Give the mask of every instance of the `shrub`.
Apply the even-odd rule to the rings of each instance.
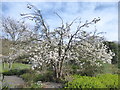
[[[18,69],[11,69],[11,70],[4,72],[3,71],[3,75],[9,75],[7,76],[12,75],[20,75],[20,70]]]
[[[34,81],[34,78],[38,75],[35,73],[28,73],[30,72],[26,73],[20,76],[22,78],[26,81],[29,82]]]
[[[100,82],[104,84],[107,88],[118,88],[118,75],[116,74],[101,74],[103,75],[99,75],[95,78],[99,79]]]
[[[75,75],[72,76],[73,80],[68,82],[67,84],[66,82],[66,87],[64,88],[118,88],[118,75],[106,74],[102,75],[100,75],[96,77],[83,76]]]
[[[72,81],[67,83],[67,87],[65,88],[103,88],[104,87],[105,89],[105,85],[98,81],[95,77],[81,76],[74,75],[73,78],[73,80]]]
[[[20,77],[24,79],[26,81],[27,81],[31,80],[32,76],[31,78],[32,75],[30,73],[26,73],[20,76]]]
[[[53,72],[51,71],[47,71],[46,73],[40,74],[35,76],[34,80],[35,82],[40,81],[55,81]]]
[[[72,65],[71,64],[72,74],[79,74],[83,76],[97,76],[95,75],[99,74],[103,72],[103,66],[101,62],[100,61],[101,66],[97,66],[96,64],[91,65],[91,62],[90,62],[86,60],[81,60],[81,59],[79,60],[85,64],[82,65],[74,63],[71,63]],[[73,62],[73,61],[72,60],[72,62]]]
[[[36,74],[36,75],[33,79],[34,82],[41,81],[43,79],[43,75],[41,74]]]

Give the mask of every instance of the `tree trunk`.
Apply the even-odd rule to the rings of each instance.
[[[61,72],[59,68],[55,69],[54,73],[55,72],[56,83],[57,82],[61,79]]]
[[[5,69],[5,62],[3,60],[2,65],[3,69]]]
[[[12,67],[12,62],[9,62],[9,68],[11,71]]]

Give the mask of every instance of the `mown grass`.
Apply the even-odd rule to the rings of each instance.
[[[30,69],[30,66],[32,65],[27,64],[17,63],[13,63],[12,66],[11,70],[12,69],[20,69],[18,70],[26,69]],[[6,62],[5,64],[5,68],[3,70],[3,66],[1,62],[0,64],[0,73],[2,73],[10,70],[9,67],[9,66]]]

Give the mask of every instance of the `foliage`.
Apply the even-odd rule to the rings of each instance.
[[[78,73],[83,76],[97,76],[95,75],[99,74],[103,72],[103,66],[97,67],[99,66],[93,65],[91,65],[86,63],[83,67],[84,68],[79,68],[79,72]]]
[[[100,83],[94,76],[93,78],[86,76],[80,76],[74,75],[73,78],[74,78],[73,81],[67,83],[67,87],[65,88],[105,88],[104,84]]]
[[[116,74],[101,74],[103,75],[99,75],[95,78],[99,79],[100,82],[104,84],[107,88],[118,88],[118,75]]]
[[[107,49],[110,49],[113,53],[114,51],[115,55],[112,60],[112,64],[117,64],[118,62],[118,57],[120,57],[120,44],[116,42],[104,41],[104,44],[108,46],[109,48]]]
[[[115,42],[105,41],[104,44],[106,44],[109,48],[107,49],[112,49],[110,50],[116,54],[113,58],[112,60],[112,64],[117,64],[117,67],[120,68],[120,43],[119,42]]]
[[[95,77],[84,76],[74,75],[72,76],[73,80],[68,82],[68,83],[65,84],[68,85],[64,88],[118,88],[118,76],[116,73],[115,75],[109,74],[102,74],[104,75],[99,75]]]
[[[36,74],[35,76],[33,72],[33,74],[29,73],[24,73],[26,74],[23,74],[19,77],[24,78],[22,79],[28,82],[33,81],[34,75],[36,78]]]

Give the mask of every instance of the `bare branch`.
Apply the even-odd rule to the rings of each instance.
[[[56,12],[53,12],[61,19],[62,23],[62,29],[64,25],[62,17]]]

